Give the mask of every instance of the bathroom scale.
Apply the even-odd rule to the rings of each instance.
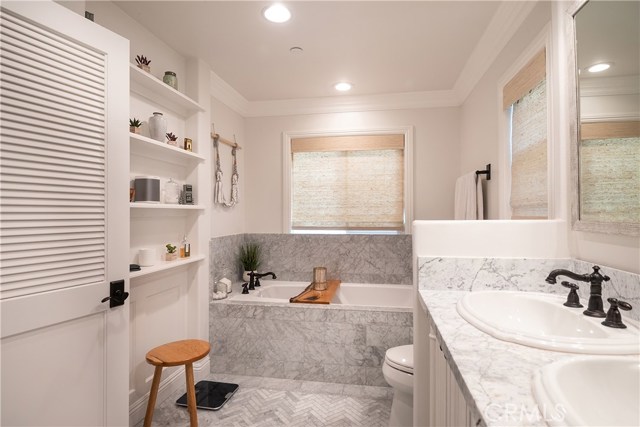
[[[203,380],[195,384],[196,406],[199,409],[203,409],[216,411],[222,408],[225,403],[232,397],[239,387],[238,384],[225,383]],[[187,395],[186,393],[176,401],[176,404],[180,406],[187,406]]]

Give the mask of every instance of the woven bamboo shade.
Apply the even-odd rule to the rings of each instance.
[[[350,136],[292,139],[292,229],[396,230],[402,230],[404,226],[404,135],[376,135],[372,136]]]

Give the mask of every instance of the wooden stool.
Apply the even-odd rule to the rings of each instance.
[[[194,339],[173,342],[159,346],[149,351],[146,355],[146,361],[150,364],[155,366],[155,370],[144,422],[144,427],[150,427],[152,419],[163,368],[182,365],[185,365],[187,396],[187,403],[191,427],[197,427],[198,423],[196,409],[196,400],[193,369],[193,362],[197,361],[205,357],[210,352],[210,346],[208,342]]]

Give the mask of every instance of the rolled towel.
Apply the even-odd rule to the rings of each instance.
[[[212,295],[212,300],[220,300],[226,298],[227,298],[227,293],[222,291],[217,291],[219,292],[214,292]]]

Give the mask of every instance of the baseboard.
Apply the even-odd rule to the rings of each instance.
[[[184,368],[180,368],[162,380],[158,391],[158,395],[156,403],[156,407],[160,405],[175,392],[180,389],[185,389],[185,379]],[[129,414],[129,426],[135,426],[143,420],[145,415],[149,395],[149,391],[145,395],[130,405]],[[205,379],[210,375],[210,360],[208,354],[205,358],[193,364],[195,382]]]

